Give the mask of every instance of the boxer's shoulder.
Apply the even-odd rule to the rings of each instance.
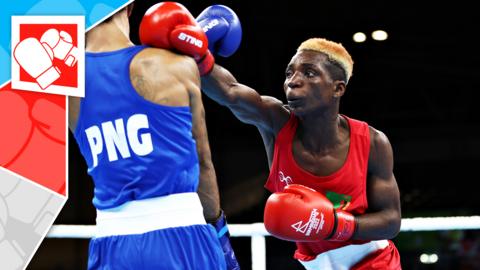
[[[198,69],[195,62],[191,57],[183,56],[167,50],[152,48],[146,48],[137,54],[133,59],[130,65],[130,78],[133,85],[137,92],[145,98],[155,103],[170,106],[188,106],[189,102],[189,89],[191,89],[193,84],[199,85],[199,78]]]
[[[156,77],[160,74],[177,75],[182,79],[188,77],[189,73],[192,76],[198,76],[197,66],[194,60],[190,57],[176,53],[172,51],[163,49],[149,47],[143,50],[136,55],[132,61],[130,68],[131,71],[135,72],[143,72],[152,76]]]

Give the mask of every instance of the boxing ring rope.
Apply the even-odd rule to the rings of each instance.
[[[460,216],[456,217],[428,217],[406,218],[402,219],[401,232],[424,231],[455,230],[463,230],[480,229],[480,216]],[[251,237],[251,248],[252,270],[266,270],[266,243],[265,236],[270,236],[262,223],[254,223],[252,224],[229,224],[228,226],[232,237]],[[53,225],[46,238],[66,238],[87,239],[95,236],[95,225]]]

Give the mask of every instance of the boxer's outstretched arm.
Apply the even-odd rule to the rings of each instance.
[[[363,215],[357,216],[357,230],[353,239],[363,239],[367,240],[384,239],[390,239],[396,236],[400,230],[401,218],[400,196],[399,191],[395,177],[393,173],[393,153],[391,145],[387,137],[380,131],[371,128],[371,145],[368,169],[367,187],[368,209],[368,213]]]
[[[219,65],[215,65],[212,71],[206,76],[202,76],[202,91],[208,96],[220,104],[229,108],[240,121],[257,126],[262,131],[267,131],[275,133],[285,124],[289,117],[289,113],[283,106],[282,102],[274,97],[266,96],[261,96],[258,92],[251,88],[238,82],[232,74],[227,70]]]

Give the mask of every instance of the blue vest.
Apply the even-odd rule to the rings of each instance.
[[[192,136],[192,116],[189,107],[173,107],[156,104],[145,99],[136,92],[130,80],[129,68],[133,57],[145,47],[140,45],[115,51],[95,53],[86,53],[86,84],[85,97],[81,101],[78,122],[74,135],[88,166],[88,172],[92,177],[95,185],[93,203],[97,209],[106,209],[118,206],[128,201],[137,200],[177,193],[197,191],[199,176],[199,167],[196,144]]]

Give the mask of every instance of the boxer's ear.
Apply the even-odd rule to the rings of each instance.
[[[133,11],[134,4],[133,2],[127,6],[127,13],[129,17],[130,17]]]

